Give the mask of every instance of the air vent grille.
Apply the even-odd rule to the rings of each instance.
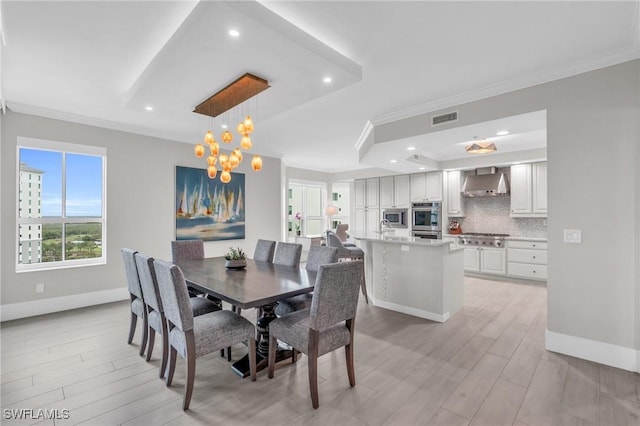
[[[436,126],[444,124],[449,122],[453,122],[458,121],[458,111],[454,111],[436,116],[432,116],[431,119],[432,123],[431,124],[432,126]]]

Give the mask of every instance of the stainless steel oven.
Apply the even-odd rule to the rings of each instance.
[[[414,203],[412,206],[412,232],[441,232],[442,212],[441,203],[437,202],[428,202],[426,203]]]
[[[412,235],[416,238],[429,239],[441,239],[441,232],[439,231],[414,231]]]
[[[406,228],[407,226],[408,213],[407,209],[383,209],[383,219],[386,219],[388,221],[388,225],[393,228]]]

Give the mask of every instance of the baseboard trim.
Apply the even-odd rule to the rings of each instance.
[[[46,314],[107,303],[129,299],[129,293],[127,287],[59,297],[2,305],[0,307],[0,322]]]
[[[450,316],[449,312],[442,314],[437,314],[432,312],[419,309],[396,304],[376,299],[373,299],[373,303],[375,306],[391,310],[426,319],[438,322],[443,323],[448,320]]]
[[[552,332],[547,329],[545,333],[545,346],[547,350],[583,359],[618,368],[634,372],[640,372],[640,351],[629,348],[560,333]]]

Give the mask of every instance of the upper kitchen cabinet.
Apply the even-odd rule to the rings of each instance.
[[[428,173],[410,174],[410,196],[411,202],[442,201],[443,195],[442,172],[432,172]]]
[[[354,222],[352,229],[355,235],[363,235],[377,229],[379,221],[379,178],[371,178],[367,179],[354,180],[355,203]]]
[[[511,167],[511,217],[547,217],[547,163],[532,163],[515,165]]]
[[[449,171],[447,174],[447,216],[460,217],[464,216],[464,206],[461,192],[462,178],[462,171]]]
[[[408,208],[410,205],[410,184],[408,175],[401,175],[397,176],[380,177],[380,208]]]

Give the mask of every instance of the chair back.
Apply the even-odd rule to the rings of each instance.
[[[145,304],[149,305],[154,310],[160,313],[164,312],[161,300],[159,296],[159,292],[154,265],[154,258],[146,256],[140,253],[135,253],[135,259],[136,263]]]
[[[275,252],[273,263],[279,265],[289,266],[294,267],[299,267],[302,250],[302,245],[293,243],[278,242]]]
[[[360,287],[364,269],[363,261],[353,261],[349,262],[339,262],[320,266],[317,274],[313,298],[310,310],[310,328],[316,330],[323,330],[340,322],[355,318]]]
[[[334,263],[338,261],[338,251],[335,247],[319,246],[311,246],[307,257],[305,269],[309,271],[318,271],[319,266],[325,264]]]
[[[122,248],[121,251],[124,263],[127,282],[129,292],[134,296],[142,300],[143,300],[143,295],[140,282],[138,271],[136,265],[135,259],[134,255],[138,252],[128,248]]]
[[[347,230],[349,225],[347,224],[338,224],[336,227],[335,232],[336,236],[343,242],[347,242],[348,240]]]
[[[349,251],[342,243],[342,242],[333,231],[327,231],[326,237],[327,241],[327,247],[333,247],[337,248],[338,252],[338,257],[349,255]]]
[[[163,304],[164,313],[167,320],[182,331],[188,331],[193,329],[193,314],[183,273],[178,266],[165,261],[156,259],[154,262],[154,267],[161,299]]]
[[[185,260],[198,259],[202,259],[205,257],[204,250],[204,245],[202,240],[182,240],[178,241],[171,241],[172,261],[177,262]]]
[[[254,254],[253,259],[257,261],[262,261],[273,262],[273,259],[276,245],[276,241],[258,239]]]

